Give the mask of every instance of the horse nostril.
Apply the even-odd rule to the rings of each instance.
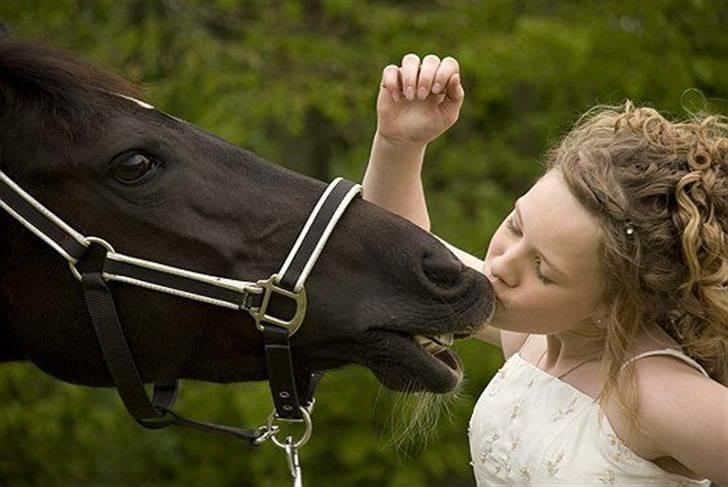
[[[453,256],[445,252],[438,252],[437,254],[429,253],[424,256],[423,263],[423,268],[425,276],[431,281],[442,287],[450,288],[458,284],[461,280],[464,268],[463,264]]]

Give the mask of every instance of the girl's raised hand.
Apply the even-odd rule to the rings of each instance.
[[[458,118],[464,97],[464,91],[460,82],[459,65],[453,57],[440,58],[432,54],[428,55],[421,61],[417,55],[409,53],[403,57],[401,66],[391,65],[385,67],[377,101],[378,133],[390,142],[398,144],[417,145],[425,145],[440,135],[453,125]]]

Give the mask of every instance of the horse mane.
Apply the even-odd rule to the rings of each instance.
[[[141,87],[120,77],[102,70],[64,50],[50,47],[39,41],[22,41],[0,35],[0,120],[9,115],[12,124],[27,130],[34,127],[34,133],[54,128],[74,141],[98,128],[98,120],[110,107],[109,93],[116,93],[139,98]]]

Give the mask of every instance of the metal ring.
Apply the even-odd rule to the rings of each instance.
[[[312,421],[309,412],[303,407],[299,406],[303,419],[305,430],[301,438],[292,445],[295,448],[300,448],[308,442],[312,433]],[[271,441],[277,446],[284,449],[286,448],[286,443],[282,442],[276,438],[276,434],[280,431],[275,431],[270,436]],[[274,410],[268,418],[268,429],[271,430],[279,427],[272,425],[277,418]]]
[[[262,426],[258,428],[261,433],[259,437],[254,440],[253,441],[254,446],[258,446],[263,444],[266,441],[279,430],[279,426],[274,426],[270,428],[266,426]]]
[[[115,253],[114,248],[106,241],[100,238],[92,236],[84,237],[84,241],[86,244],[87,249],[90,243],[95,243],[100,245],[107,249],[108,252]],[[69,261],[68,264],[72,274],[79,282],[82,281],[82,277],[76,268],[73,262]]]

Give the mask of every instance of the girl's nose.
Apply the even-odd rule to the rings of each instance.
[[[514,249],[510,249],[500,255],[492,257],[490,264],[490,271],[491,277],[496,278],[509,287],[516,287],[519,282],[519,275],[517,263],[517,257],[515,254]]]

